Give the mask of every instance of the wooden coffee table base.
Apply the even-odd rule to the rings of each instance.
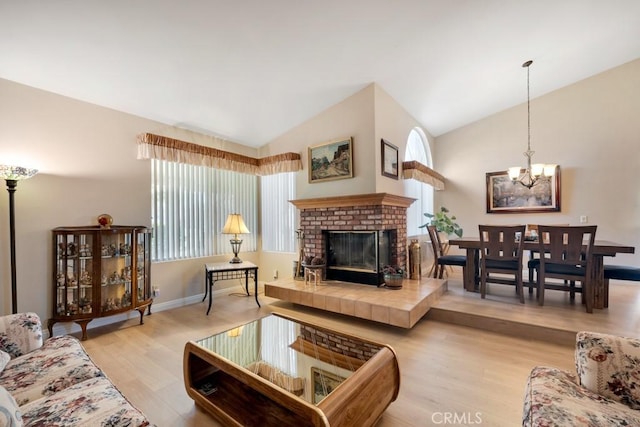
[[[391,347],[381,345],[381,349],[316,405],[290,393],[244,368],[191,341],[186,343],[184,353],[184,375],[186,391],[195,402],[223,424],[231,426],[276,426],[280,427],[321,426],[373,426],[388,406],[398,396],[400,376],[396,355]]]

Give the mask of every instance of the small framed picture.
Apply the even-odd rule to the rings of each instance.
[[[309,166],[309,182],[312,183],[353,177],[353,168],[352,137],[334,140],[314,146],[308,148]]]
[[[399,176],[399,171],[398,148],[394,145],[383,139],[381,139],[381,165],[382,175],[387,177],[392,178],[397,180]]]
[[[346,379],[334,374],[315,367],[311,367],[312,380],[313,386],[313,403],[317,404],[336,388],[341,383]]]

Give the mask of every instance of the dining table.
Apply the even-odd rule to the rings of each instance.
[[[594,302],[593,307],[601,310],[604,306],[608,290],[605,285],[604,272],[604,257],[613,257],[620,253],[634,254],[636,247],[605,240],[595,240],[594,246],[591,248],[592,256],[592,274],[591,279],[594,289]],[[450,239],[449,246],[455,246],[466,250],[466,267],[464,270],[463,284],[466,291],[477,292],[479,283],[479,263],[480,241],[479,237],[464,237],[466,238]],[[539,251],[539,241],[526,239],[523,243],[523,250],[535,251]]]

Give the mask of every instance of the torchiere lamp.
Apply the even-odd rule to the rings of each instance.
[[[230,263],[242,263],[242,260],[238,256],[242,242],[244,242],[240,239],[238,239],[238,234],[249,234],[250,232],[246,226],[240,214],[234,213],[228,215],[226,222],[222,231],[223,234],[233,234],[234,238],[230,240],[231,245],[234,256],[230,261]]]
[[[17,166],[0,165],[0,178],[6,179],[7,190],[9,193],[9,208],[10,230],[10,246],[11,268],[12,309],[13,314],[17,313],[17,291],[16,268],[15,230],[14,194],[17,188],[17,184],[19,180],[24,180],[32,177],[39,171]]]

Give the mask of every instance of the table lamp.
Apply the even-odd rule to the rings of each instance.
[[[233,234],[234,238],[230,240],[231,245],[234,256],[230,261],[230,263],[242,263],[242,260],[238,256],[242,242],[244,242],[240,239],[238,239],[238,234],[249,234],[250,232],[246,226],[240,214],[234,213],[228,215],[226,222],[222,231],[223,234]]]
[[[15,219],[14,194],[17,188],[17,184],[19,180],[24,180],[32,177],[39,171],[32,169],[16,166],[0,165],[0,178],[5,179],[9,194],[10,242],[11,279],[12,299],[12,313],[17,313],[17,292],[16,269],[15,227]]]

